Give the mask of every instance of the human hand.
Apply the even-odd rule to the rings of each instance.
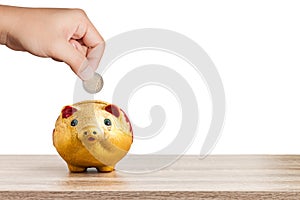
[[[83,80],[87,80],[91,78],[97,68],[103,53],[105,45],[103,39],[91,22],[83,10],[77,9],[38,8],[25,8],[5,6],[0,6],[0,43],[4,44],[13,50],[26,51],[34,55],[42,57],[49,57],[55,60],[62,61],[68,64],[75,73]]]

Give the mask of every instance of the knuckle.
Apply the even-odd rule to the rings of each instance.
[[[86,12],[82,9],[78,8],[74,9],[73,10],[74,14],[79,17],[86,17],[87,16]]]

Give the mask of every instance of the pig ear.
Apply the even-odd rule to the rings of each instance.
[[[130,132],[133,132],[132,127],[132,126],[128,117],[125,112],[121,109],[120,109],[122,112],[127,123],[129,124]],[[132,136],[133,138],[133,135]]]
[[[104,110],[110,113],[116,117],[118,118],[120,115],[119,108],[116,106],[112,104],[107,105],[104,109],[106,109]]]
[[[61,114],[62,112],[62,118],[69,118],[67,117],[73,116],[71,115],[77,111],[77,109],[75,108],[70,106],[66,106],[62,109]]]

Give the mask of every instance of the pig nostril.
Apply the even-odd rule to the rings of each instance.
[[[87,135],[87,131],[85,131],[84,134]]]
[[[95,131],[93,131],[93,134],[97,134],[97,132]]]

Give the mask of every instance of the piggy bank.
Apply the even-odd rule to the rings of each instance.
[[[77,103],[70,106],[65,106],[62,110],[56,122],[53,132],[53,143],[58,153],[66,162],[70,172],[83,172],[90,167],[95,167],[100,172],[109,172],[113,170],[117,162],[125,156],[129,150],[133,141],[133,134],[130,122],[124,111],[116,106],[102,101],[91,100]]]

